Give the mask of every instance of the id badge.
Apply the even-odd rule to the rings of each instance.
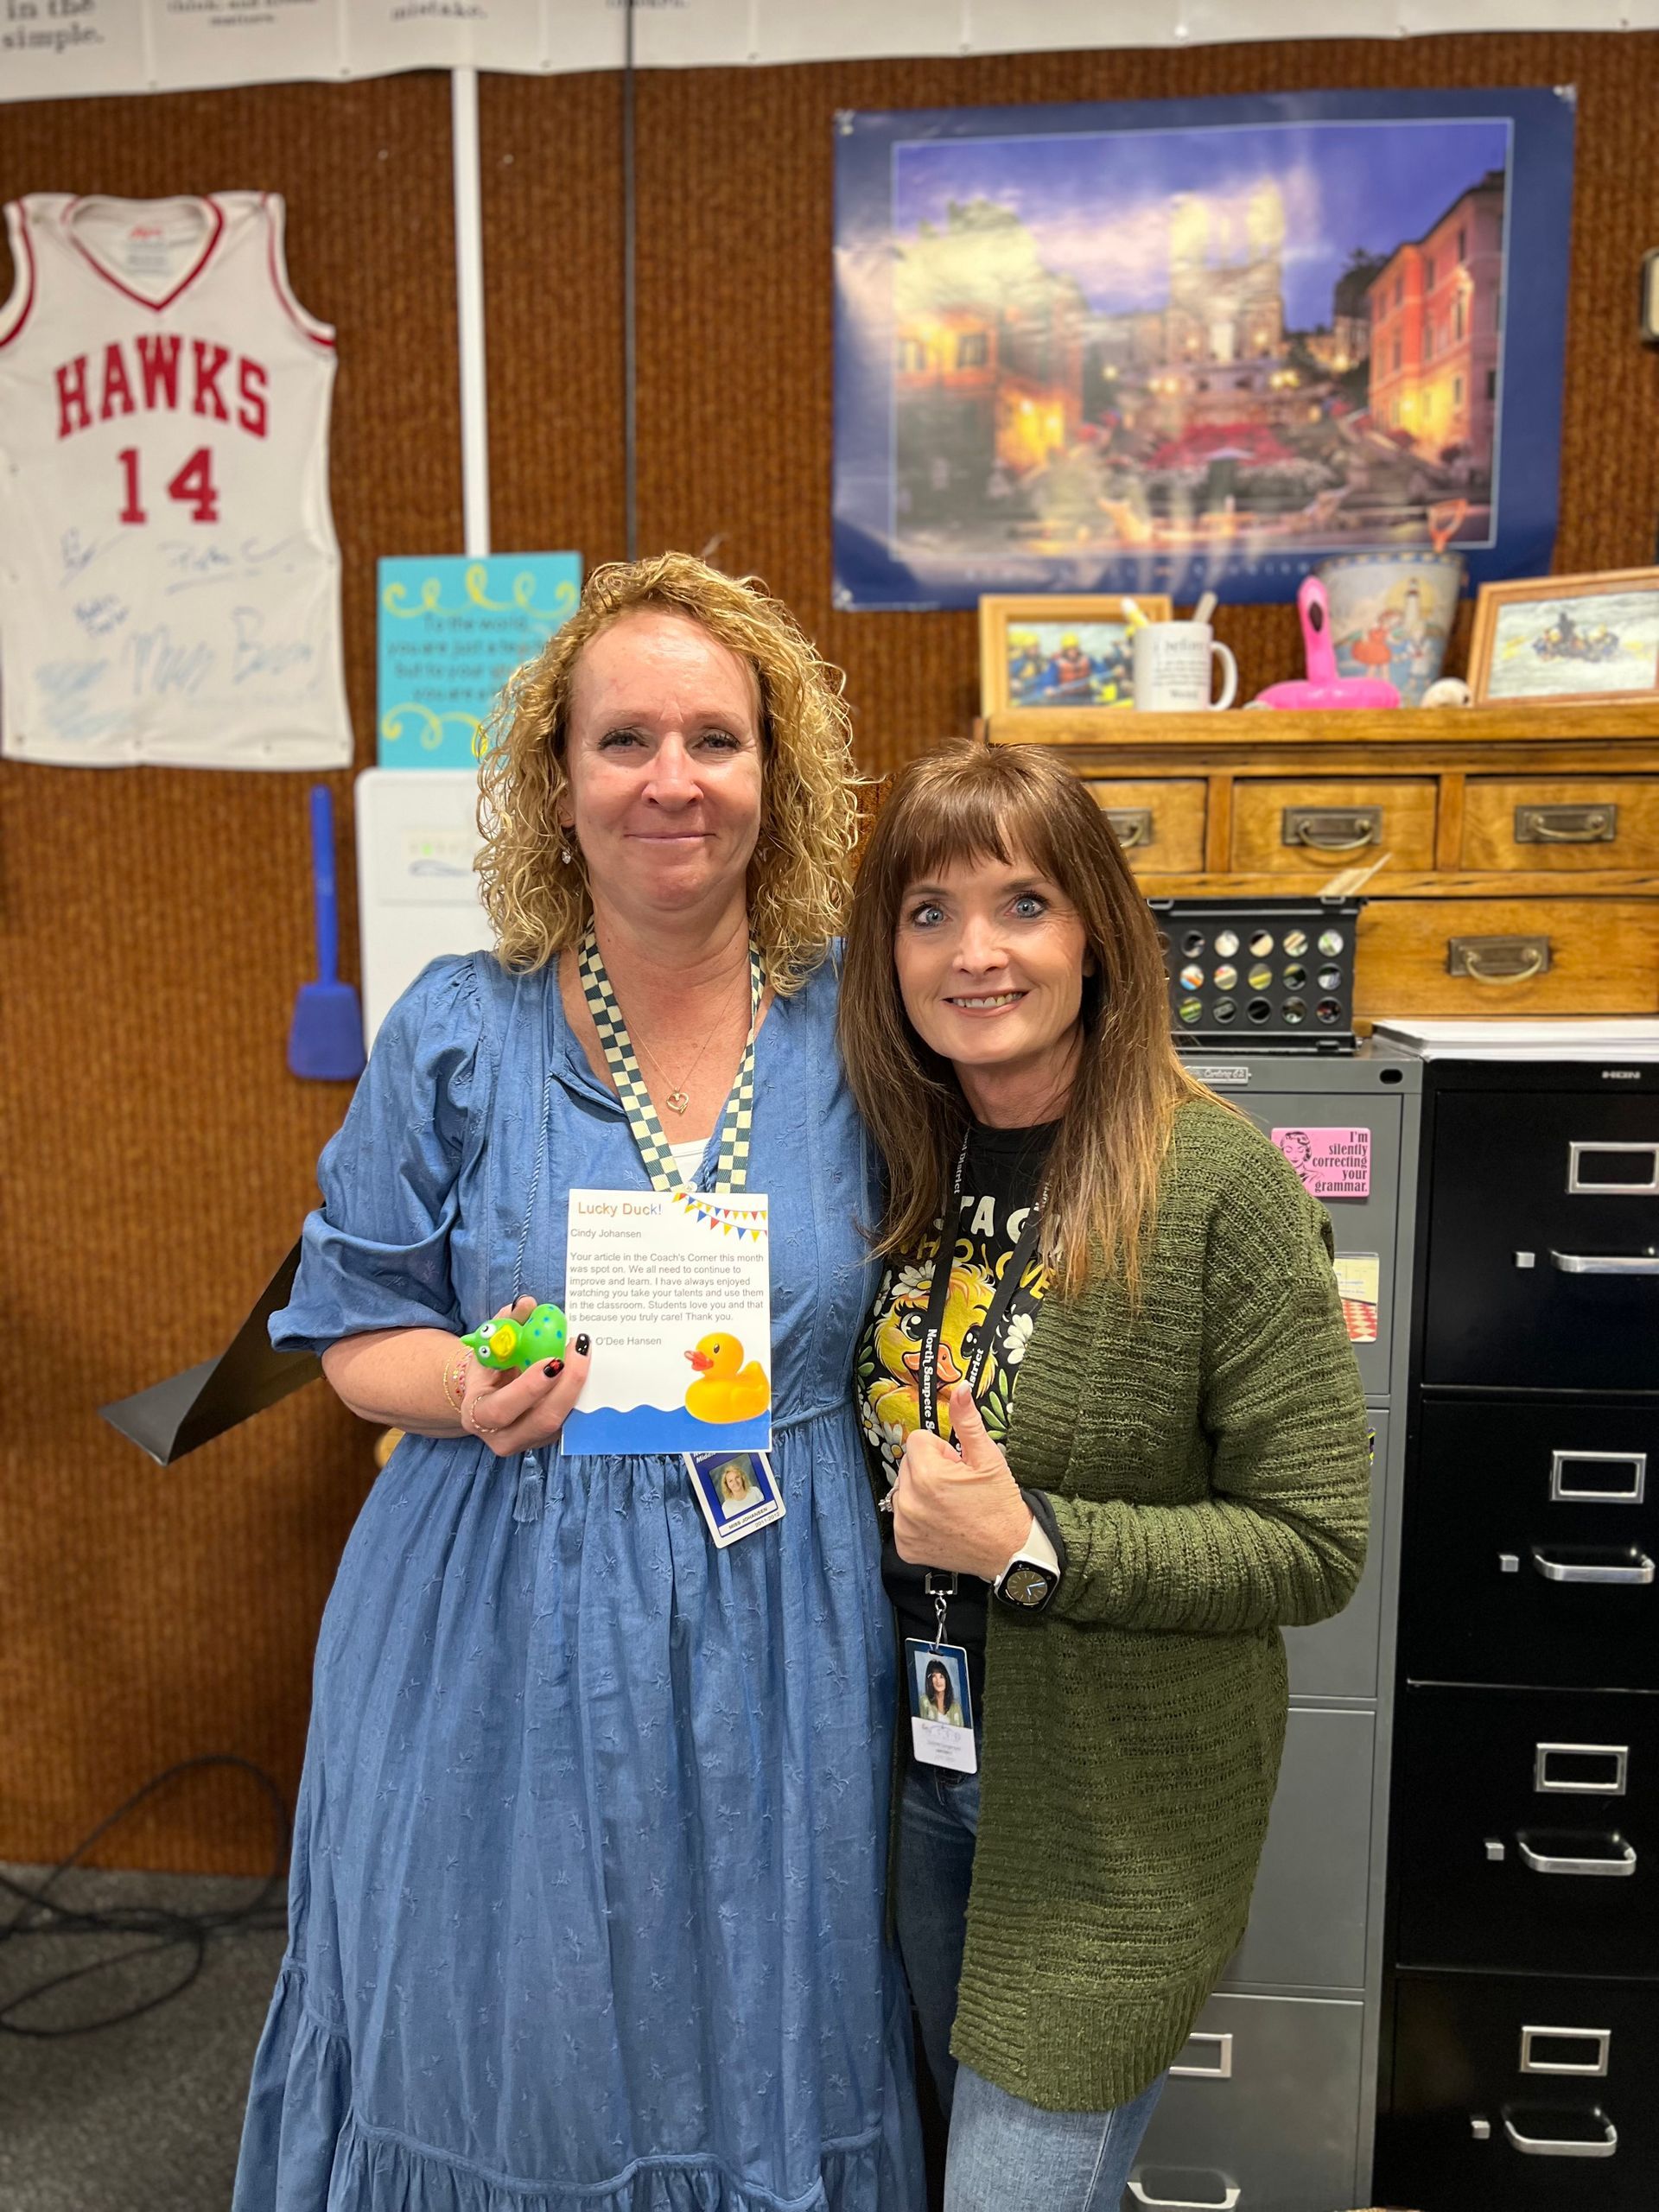
[[[720,1452],[683,1454],[691,1485],[716,1548],[725,1548],[784,1516],[783,1492],[771,1468],[768,1454],[760,1452]]]
[[[977,1768],[967,1653],[963,1647],[910,1637],[904,1646],[913,1755],[919,1763],[972,1775]]]

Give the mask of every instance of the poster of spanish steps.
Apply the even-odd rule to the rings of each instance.
[[[835,562],[836,604],[849,607],[967,606],[987,592],[1147,591],[1287,601],[1313,561],[1335,553],[1449,545],[1465,555],[1471,583],[1548,569],[1555,527],[1574,123],[1571,86],[1451,92],[1329,93],[1195,101],[842,114],[836,118]]]

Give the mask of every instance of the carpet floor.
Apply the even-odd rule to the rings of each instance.
[[[91,2032],[48,2037],[0,2031],[0,2212],[228,2212],[251,2063],[283,1955],[283,1933],[267,1923],[223,1929],[209,1937],[200,1974],[182,1993],[135,2018]],[[23,1931],[0,1944],[0,2008],[25,1989],[102,1958],[114,1962],[9,2014],[14,2027],[39,2030],[105,2018],[157,1996],[179,1979],[192,1955],[187,1948],[138,1958],[137,1936],[67,1936]],[[74,1871],[53,1888],[54,1900],[82,1911],[130,1912],[137,1908],[204,1915],[231,1913],[256,1896],[259,1884],[219,1878]],[[6,1866],[0,1872],[36,1889],[48,1870]],[[0,1927],[23,1910],[19,1899],[8,1891],[0,1897]]]
[[[134,2018],[90,2032],[51,2036],[0,2032],[0,2212],[228,2212],[251,2062],[283,1955],[283,1934],[267,1912],[262,1923],[219,1930],[209,1938],[200,1971],[187,1989]],[[178,1979],[190,1955],[186,1950],[136,1958],[134,1936],[60,1936],[22,1931],[0,1944],[0,2010],[46,1978],[105,1959],[108,1966],[11,2013],[16,2026],[38,2030],[102,2018],[156,1998]],[[57,1903],[89,1913],[161,1908],[174,1913],[225,1915],[250,1902],[259,1885],[212,1878],[74,1871],[52,1890]],[[47,1869],[0,1866],[10,1879],[37,1889]],[[9,1895],[0,1905],[0,1929],[20,1910],[20,1900]]]

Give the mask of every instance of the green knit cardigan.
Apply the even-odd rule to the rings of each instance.
[[[1068,1556],[1060,1587],[1039,1616],[993,1605],[988,1636],[981,1811],[952,2051],[1002,2089],[1049,2110],[1101,2110],[1133,2098],[1173,2060],[1243,1934],[1279,1769],[1288,1702],[1281,1627],[1321,1621],[1348,1602],[1364,1564],[1370,1476],[1366,1408],[1333,1278],[1329,1217],[1255,1127],[1213,1101],[1182,1106],[1165,1166],[1138,1310],[1109,1274],[1074,1300],[1045,1300],[1021,1364],[1007,1451],[1018,1481],[1050,1495]]]

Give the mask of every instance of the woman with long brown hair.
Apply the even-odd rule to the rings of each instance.
[[[870,836],[855,890],[839,1027],[850,1083],[888,1171],[877,1245],[887,1271],[861,1343],[856,1376],[865,1428],[890,1516],[883,1567],[906,1643],[906,1679],[930,1649],[955,1652],[968,1683],[975,1743],[915,1718],[895,1828],[895,1911],[931,2073],[950,2120],[946,2212],[1074,2212],[1116,2206],[1163,2077],[1243,1933],[1283,1743],[1287,1687],[1281,1630],[1338,1611],[1359,1579],[1367,1529],[1368,1450],[1362,1389],[1336,1295],[1328,1219],[1265,1138],[1188,1074],[1172,1045],[1157,931],[1101,810],[1044,750],[971,747],[927,758],[901,772]]]

